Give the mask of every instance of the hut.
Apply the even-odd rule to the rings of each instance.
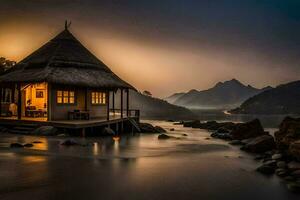
[[[20,121],[59,122],[75,122],[86,120],[85,122],[98,120],[99,122],[110,121],[116,118],[123,119],[139,115],[137,110],[134,115],[129,108],[129,91],[135,88],[112,72],[106,65],[95,56],[77,40],[66,25],[64,30],[51,40],[0,76],[0,107],[1,119],[11,119]],[[119,107],[119,113],[115,108],[115,94],[118,90],[120,94],[121,104]],[[125,99],[127,104],[124,105]]]

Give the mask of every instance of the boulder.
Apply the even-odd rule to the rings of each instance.
[[[34,146],[34,145],[30,143],[27,143],[22,146],[29,148]]]
[[[195,120],[191,121],[184,121],[183,124],[184,128],[185,127],[200,128],[201,124],[202,123],[198,120]]]
[[[243,145],[243,143],[239,140],[234,140],[228,143],[231,145]]]
[[[256,169],[256,170],[261,173],[264,174],[269,175],[274,174],[275,170],[274,167],[267,165],[263,165],[259,167]]]
[[[116,134],[115,131],[108,127],[106,127],[102,129],[101,134],[104,135],[111,135],[111,136]]]
[[[76,141],[72,139],[68,139],[64,141],[60,144],[66,146],[71,146],[78,145],[80,144],[76,142]]]
[[[170,131],[175,131],[175,129],[174,128],[170,128]]]
[[[231,132],[232,138],[235,139],[241,140],[250,138],[259,136],[264,135],[266,134],[259,120],[257,119],[254,120],[246,123],[237,124],[233,130]]]
[[[56,128],[52,126],[43,126],[36,128],[33,132],[34,135],[51,136],[56,135],[57,133],[57,128]]]
[[[278,149],[285,151],[288,151],[290,144],[298,140],[300,140],[300,118],[294,119],[296,118],[286,117],[281,123],[279,129],[279,131],[275,132],[275,139]]]
[[[184,133],[184,134],[181,135],[184,136],[186,136],[184,137],[188,136],[188,135]]]
[[[211,136],[211,137],[227,140],[232,140],[232,138],[230,134],[231,133],[220,133],[216,131],[217,132],[212,133]]]
[[[160,126],[156,126],[154,127],[158,134],[159,133],[166,133],[167,131],[161,127]]]
[[[38,141],[34,141],[31,143],[38,144],[42,143],[44,142]]]
[[[139,123],[139,126],[141,130],[141,133],[165,133],[166,131],[162,128],[158,126],[154,127],[154,126],[148,123]]]
[[[297,171],[293,171],[291,174],[292,176],[297,178],[300,179],[300,170],[295,170]]]
[[[220,133],[230,133],[230,132],[227,128],[221,127],[219,128],[218,128],[217,132]]]
[[[158,134],[158,139],[161,140],[170,139],[171,137],[171,136],[164,134],[160,134],[159,136]]]
[[[283,157],[282,154],[274,154],[274,156],[273,154],[271,158],[274,160],[278,160],[282,158]]]
[[[289,155],[290,155],[297,160],[300,161],[300,140],[298,140],[296,141],[291,143],[288,150]]]
[[[300,163],[298,162],[293,161],[288,163],[288,168],[293,171],[298,170],[300,170]]]
[[[252,140],[243,147],[242,150],[244,150],[255,153],[262,153],[271,150],[275,148],[275,144],[274,139],[271,135],[263,135],[258,137],[257,137]]]
[[[286,163],[284,161],[280,161],[278,162],[277,163],[277,167],[281,169],[287,168],[285,167],[287,166]]]
[[[18,143],[11,143],[10,146],[12,148],[23,148],[24,146],[22,144]]]

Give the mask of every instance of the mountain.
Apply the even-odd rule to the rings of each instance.
[[[160,119],[170,119],[177,120],[194,119],[198,117],[191,111],[186,108],[178,106],[171,104],[164,100],[144,95],[138,92],[130,91],[129,99],[130,101],[130,109],[136,109],[140,110],[140,113],[142,118]],[[119,107],[120,103],[120,102],[119,98],[115,97],[116,103],[116,107]],[[124,98],[124,104],[126,101],[124,96]]]
[[[196,108],[203,109],[207,108],[220,109],[224,109],[233,108],[239,106],[242,102],[251,97],[263,91],[270,89],[270,86],[262,89],[258,89],[253,87],[249,85],[247,86],[235,79],[231,80],[217,83],[215,86],[207,90],[199,91],[195,90],[191,90],[184,94],[179,96],[173,103],[173,104],[190,108]]]
[[[179,98],[185,94],[186,93],[181,92],[183,93],[176,93],[168,97],[167,97],[163,99],[172,104],[174,104],[175,101]]]
[[[280,85],[273,89],[265,91],[248,99],[239,107],[235,109],[230,111],[231,113],[242,114],[300,114],[300,81],[291,82],[286,84]]]

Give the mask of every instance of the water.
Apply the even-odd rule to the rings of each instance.
[[[274,176],[266,177],[259,174],[254,169],[260,164],[253,160],[253,156],[243,152],[236,147],[230,146],[225,141],[214,139],[207,140],[209,133],[205,130],[186,128],[175,126],[171,122],[150,121],[167,129],[175,128],[175,131],[168,134],[181,138],[177,140],[158,141],[157,135],[123,136],[119,138],[73,138],[86,146],[80,146],[66,147],[59,144],[65,139],[57,137],[39,137],[12,135],[0,135],[0,200],[17,199],[129,199],[213,199],[265,199],[269,198],[273,200],[290,199],[300,199],[297,195],[288,192],[281,180]],[[35,144],[34,148],[20,149],[8,149],[10,142],[19,142],[23,143],[37,141],[41,141],[41,144]],[[189,135],[186,137],[181,135],[185,133]]]

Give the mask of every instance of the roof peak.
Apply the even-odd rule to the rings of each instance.
[[[68,29],[71,25],[72,22],[70,20],[68,23],[68,20],[65,20],[65,30],[69,30]]]

